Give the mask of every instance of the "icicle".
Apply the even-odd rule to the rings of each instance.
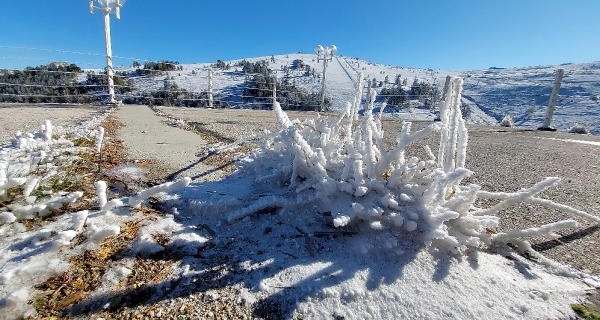
[[[95,150],[98,154],[100,152],[103,144],[104,134],[105,131],[103,127],[100,127],[99,126],[98,131],[96,138]]]
[[[43,131],[44,135],[44,139],[47,141],[51,141],[52,139],[53,128],[52,124],[50,120],[45,120],[44,129]]]
[[[100,209],[101,209],[106,205],[107,201],[107,194],[106,196],[107,185],[105,181],[98,181],[95,183],[97,198],[98,196],[98,204]]]
[[[276,114],[278,120],[281,125],[285,128],[288,128],[294,125],[292,123],[285,112],[284,113],[279,102],[275,101],[274,103],[273,101],[273,108]]]
[[[374,179],[376,174],[375,175],[375,170],[376,160],[373,149],[373,134],[372,130],[371,125],[373,118],[372,112],[376,93],[374,89],[371,89],[371,93],[369,95],[370,100],[368,102],[365,108],[365,114],[363,118],[361,129],[364,135],[365,151],[366,158],[362,161],[366,164],[367,172],[367,177],[370,179]]]

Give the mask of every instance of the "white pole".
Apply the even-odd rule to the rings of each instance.
[[[324,99],[325,95],[326,79],[327,60],[326,53],[325,56],[323,59],[323,68],[322,81],[322,85],[320,95],[320,100],[321,98],[320,104],[320,108],[318,111],[322,112],[324,109]]]
[[[273,104],[275,104],[277,96],[277,90],[276,86],[277,84],[277,80],[276,76],[273,76],[273,85],[272,94]]]
[[[104,16],[105,38],[106,60],[106,70],[108,86],[109,100],[109,104],[118,104],[119,102],[115,99],[114,80],[113,60],[112,53],[110,21],[110,15],[114,8],[117,19],[120,19],[120,9],[122,6],[121,0],[89,0],[89,7],[90,13],[94,13],[95,10],[101,10]],[[98,7],[94,4],[98,4]]]
[[[333,56],[337,50],[337,48],[334,44],[325,48],[319,44],[316,48],[317,56],[317,62],[323,60],[323,66],[322,85],[320,95],[320,110],[315,110],[323,112],[324,108],[324,103],[326,80],[326,72],[327,66],[329,61],[332,60]]]
[[[106,59],[107,65],[106,69],[108,80],[108,85],[110,104],[118,104],[115,98],[113,74],[112,53],[111,39],[110,28],[110,16],[111,8],[109,7],[107,2],[104,8],[105,39],[106,47]]]
[[[546,114],[543,126],[538,129],[545,130],[552,129],[550,127],[554,111],[558,96],[561,85],[561,82],[564,75],[564,69],[558,69],[556,75],[552,92],[548,106],[546,112]]]
[[[213,73],[212,69],[209,69],[208,76],[208,91],[209,107],[212,108],[213,108],[213,81],[212,83],[213,77]]]

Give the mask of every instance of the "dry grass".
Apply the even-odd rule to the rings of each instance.
[[[134,213],[144,218],[128,222],[121,226],[121,233],[102,242],[97,249],[86,251],[82,254],[71,258],[69,270],[51,278],[36,286],[40,293],[32,299],[31,303],[38,313],[37,318],[49,318],[64,317],[69,308],[83,301],[101,285],[103,276],[114,262],[122,258],[122,252],[131,245],[144,221],[153,220],[164,213],[149,207],[142,207]],[[117,138],[119,129],[124,126],[115,117],[109,116],[103,124],[105,131],[105,140],[101,153],[86,152],[78,153],[79,159],[65,167],[65,171],[51,181],[50,185],[53,192],[62,191],[83,191],[84,195],[81,200],[63,208],[55,214],[96,208],[94,183],[99,180],[105,180],[110,186],[125,185],[124,193],[112,196],[121,196],[135,192],[124,182],[103,173],[115,167],[129,162],[124,144]],[[163,280],[169,273],[173,261],[138,259],[129,277],[124,281],[123,286],[130,288]],[[37,228],[54,219],[54,214],[47,217],[30,220],[24,222],[29,229]],[[74,144],[83,147],[93,147],[95,142],[87,139],[77,139]],[[72,242],[73,248],[86,240],[84,234],[79,234]],[[153,166],[151,161],[137,161],[137,165],[143,168]],[[156,235],[158,243],[168,242],[167,235]],[[40,194],[44,191],[39,189]]]
[[[76,256],[69,261],[71,265],[69,270],[57,276],[51,278],[35,287],[41,292],[32,300],[32,304],[38,313],[38,316],[43,318],[50,317],[62,317],[71,305],[81,302],[85,298],[101,284],[102,278],[111,265],[113,261],[118,259],[118,255],[131,244],[145,219],[127,222],[122,226],[120,234],[109,238],[102,242],[97,249],[85,251],[82,255]]]

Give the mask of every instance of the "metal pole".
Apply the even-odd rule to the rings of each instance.
[[[564,75],[564,69],[558,69],[556,75],[551,96],[549,102],[546,112],[544,123],[540,130],[551,130],[552,128],[550,127],[554,111],[558,96],[561,85],[562,79]]]
[[[324,110],[324,105],[325,89],[326,85],[325,80],[326,76],[327,60],[328,62],[326,55],[323,59],[323,66],[322,85],[320,95],[320,100],[321,98],[320,105],[320,110],[317,110],[321,112]]]
[[[275,104],[277,100],[276,101],[277,95],[277,89],[276,84],[277,86],[277,80],[276,76],[273,76],[273,85],[272,94],[273,104]]]
[[[442,100],[440,101],[447,101],[447,98],[449,94],[449,89],[451,78],[451,76],[447,75],[444,86],[442,94]]]
[[[118,104],[119,102],[115,99],[114,80],[113,60],[112,53],[110,22],[110,15],[113,11],[113,9],[117,19],[120,19],[120,9],[123,5],[121,0],[89,0],[89,11],[93,14],[95,10],[101,10],[104,16],[105,38],[106,60],[106,70],[108,86],[109,100],[108,104]],[[98,4],[98,7],[94,4]]]
[[[112,52],[111,40],[110,25],[110,15],[111,9],[107,3],[104,9],[105,38],[106,48],[106,59],[107,65],[106,69],[108,80],[108,85],[110,104],[118,104],[115,98],[113,73]]]
[[[208,76],[208,93],[209,107],[212,108],[213,108],[213,85],[212,81],[213,77],[213,73],[212,69],[209,69]]]
[[[333,56],[337,50],[337,48],[334,44],[325,48],[319,44],[316,48],[317,58],[317,62],[323,60],[323,68],[322,83],[320,95],[320,107],[316,107],[317,111],[323,111],[324,109],[325,100],[326,76],[326,72],[327,66],[329,61],[332,60]]]

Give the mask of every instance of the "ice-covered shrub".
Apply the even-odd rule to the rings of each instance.
[[[582,134],[590,134],[590,132],[588,129],[588,128],[581,124],[577,123],[575,123],[575,125],[568,130],[569,133]]]
[[[76,201],[82,197],[82,192],[64,192],[54,186],[60,185],[63,179],[72,179],[59,171],[79,159],[76,153],[88,150],[83,147],[76,147],[72,141],[61,136],[57,136],[52,123],[47,119],[38,131],[27,133],[18,132],[13,140],[11,145],[0,147],[0,199],[2,203],[0,211],[6,219],[1,219],[0,225],[14,222],[12,216],[17,221],[47,216],[65,206]],[[96,131],[90,128],[106,116],[100,115],[81,125],[79,130],[68,133],[74,138],[83,138],[88,139],[96,135]]]
[[[273,107],[283,130],[269,141],[241,167],[241,173],[257,176],[256,182],[277,187],[271,196],[266,196],[231,213],[228,221],[234,221],[268,208],[291,209],[301,203],[304,207],[314,204],[323,212],[331,212],[334,227],[342,227],[365,223],[375,229],[388,229],[399,234],[410,233],[421,236],[422,241],[435,244],[452,252],[460,252],[465,249],[516,243],[523,248],[528,247],[519,238],[535,235],[552,235],[557,229],[571,227],[577,223],[571,219],[531,229],[510,231],[505,233],[491,233],[499,224],[498,212],[521,202],[530,202],[565,211],[572,215],[599,222],[599,218],[570,207],[536,197],[537,194],[558,183],[560,178],[548,178],[529,188],[512,193],[493,193],[481,191],[477,184],[462,185],[461,181],[473,173],[465,168],[468,133],[461,111],[462,78],[453,78],[446,94],[446,98],[440,106],[441,123],[433,123],[413,133],[411,123],[404,123],[393,147],[386,147],[380,116],[372,115],[375,91],[364,106],[364,116],[359,119],[358,112],[362,101],[361,90],[357,90],[354,101],[338,119],[333,121],[321,118],[291,121],[276,101]],[[441,135],[437,156],[428,145],[423,146],[426,155],[424,159],[408,154],[407,147],[432,134]],[[501,201],[490,208],[478,208],[475,201],[479,198],[493,198]],[[362,89],[362,79],[357,87]]]
[[[514,121],[511,115],[509,114],[508,114],[501,120],[500,125],[502,127],[509,127],[511,128],[515,126]]]

